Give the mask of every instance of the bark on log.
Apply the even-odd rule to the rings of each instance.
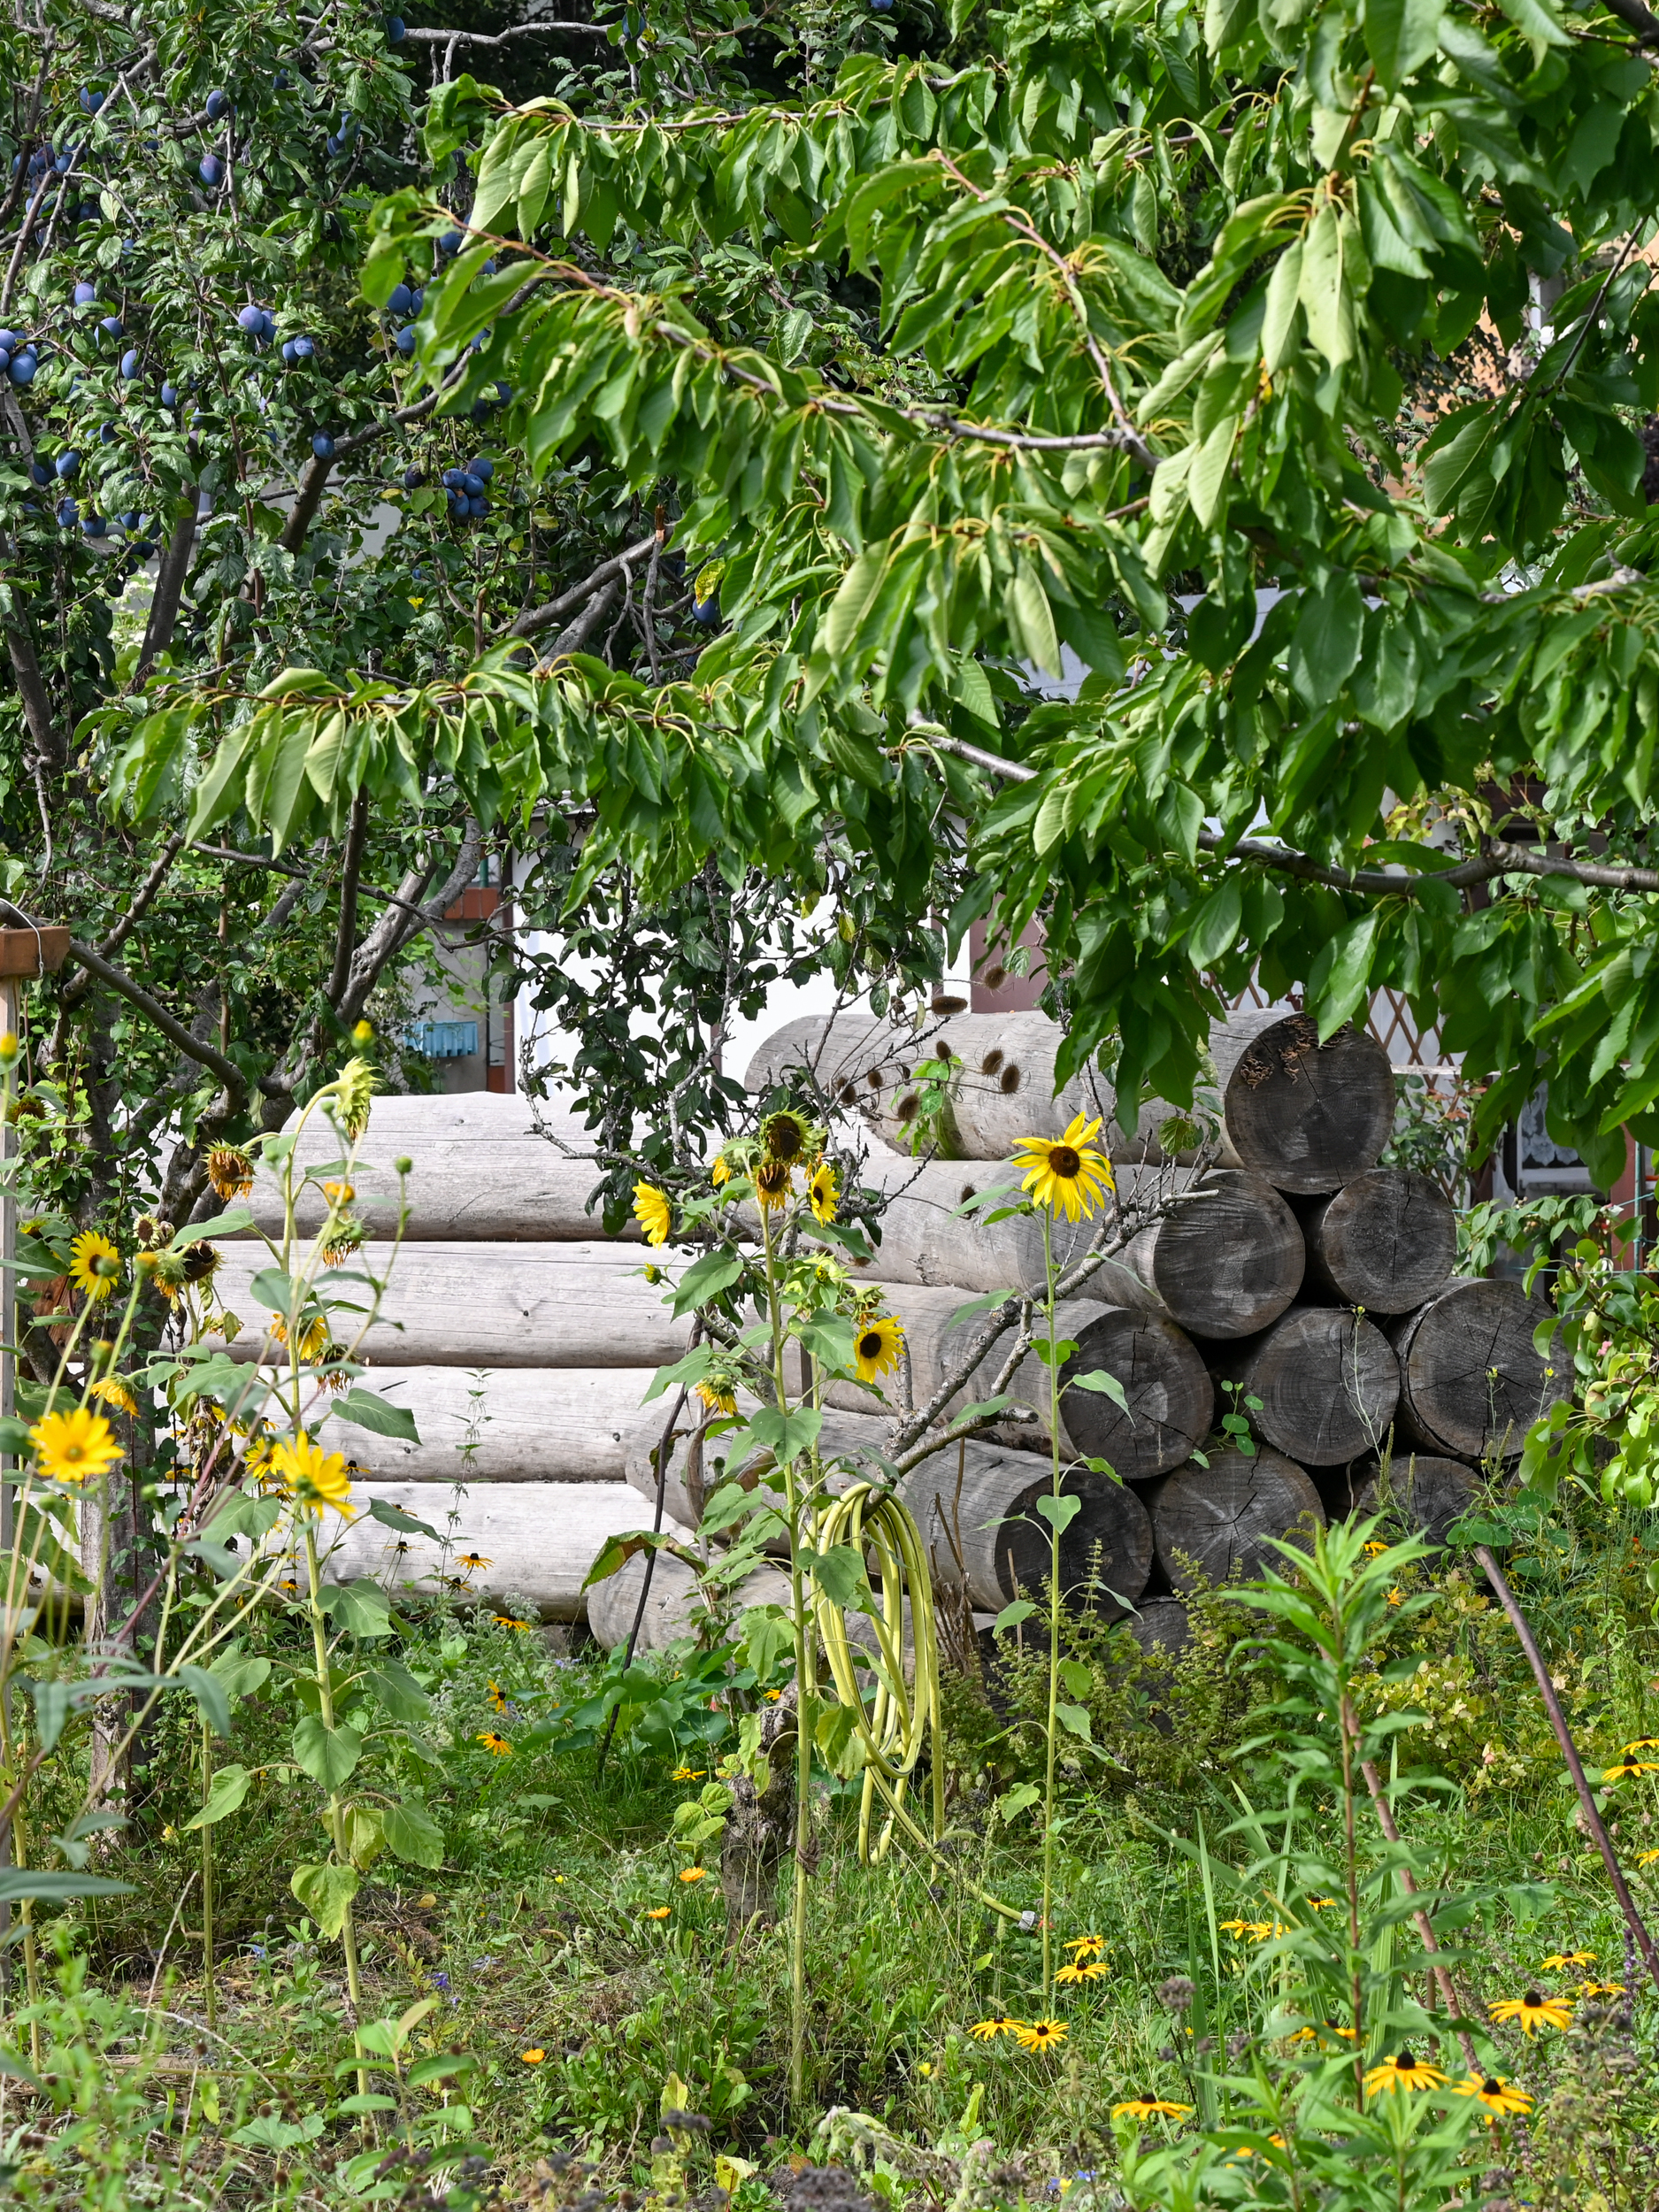
[[[1277,1190],[1257,1174],[1223,1167],[1203,1176],[1175,1212],[1141,1231],[1123,1252],[1097,1271],[1098,1295],[1154,1304],[1194,1337],[1224,1340],[1250,1336],[1279,1318],[1291,1305],[1302,1284],[1306,1246],[1294,1216]],[[1126,1194],[1141,1187],[1125,1178]]]
[[[1316,1024],[1305,1014],[1269,1011],[1235,1015],[1211,1030],[1210,1048],[1218,1072],[1228,1156],[1286,1192],[1312,1194],[1337,1189],[1374,1165],[1392,1132],[1395,1104],[1394,1076],[1386,1054],[1371,1036],[1346,1025],[1321,1045]]]
[[[1374,1313],[1393,1314],[1406,1311],[1432,1297],[1450,1279],[1456,1252],[1456,1216],[1444,1193],[1430,1178],[1412,1171],[1373,1167],[1330,1196],[1306,1202],[1299,1209],[1308,1248],[1307,1280],[1310,1289]]]
[[[1402,1373],[1400,1432],[1406,1441],[1432,1454],[1475,1460],[1489,1454],[1510,1457],[1521,1450],[1527,1427],[1567,1393],[1570,1379],[1560,1362],[1548,1361],[1534,1349],[1533,1332],[1554,1319],[1553,1310],[1543,1299],[1527,1297],[1515,1281],[1460,1278],[1390,1327]]]
[[[1310,1547],[1310,1529],[1325,1522],[1317,1491],[1303,1470],[1276,1452],[1260,1449],[1252,1456],[1230,1449],[1213,1455],[1207,1468],[1189,1464],[1148,1490],[1157,1556],[1178,1594],[1258,1575],[1264,1567],[1281,1563],[1271,1540],[1288,1539]]]
[[[409,1210],[404,1234],[414,1240],[514,1241],[589,1240],[604,1234],[598,1214],[586,1210],[603,1172],[593,1161],[568,1158],[550,1140],[534,1134],[527,1102],[499,1094],[471,1094],[462,1097],[379,1098],[373,1103],[369,1128],[351,1171],[355,1210],[376,1240],[396,1233],[401,1192],[393,1163],[404,1156],[413,1164],[402,1192]],[[296,1186],[306,1171],[324,1172],[340,1164],[342,1149],[329,1125],[313,1114],[293,1155]],[[248,1203],[259,1230],[276,1238],[284,1226],[280,1172],[260,1164]],[[297,1192],[297,1223],[302,1235],[315,1235],[326,1216],[326,1202],[318,1184],[311,1182]],[[572,1145],[586,1150],[594,1140],[572,1117],[543,1112],[543,1119]],[[637,1243],[641,1232],[630,1222],[622,1237]]]
[[[627,1437],[636,1424],[659,1434],[667,1413],[661,1406],[641,1408],[649,1373],[636,1369],[504,1369],[473,1374],[452,1367],[377,1368],[364,1386],[413,1415],[420,1442],[378,1434],[341,1421],[327,1428],[327,1442],[371,1478],[433,1484],[625,1481]]]
[[[356,1356],[373,1366],[651,1368],[679,1357],[687,1346],[689,1320],[672,1321],[662,1288],[643,1280],[638,1252],[609,1244],[493,1245],[407,1242],[398,1254],[379,1319],[365,1332]],[[271,1262],[262,1248],[238,1242],[225,1247],[214,1282],[224,1303],[245,1325],[229,1348],[238,1358],[261,1356],[263,1302],[253,1295],[250,1279]],[[359,1256],[319,1279],[319,1294],[345,1302],[333,1325],[338,1340],[356,1343],[371,1294],[349,1276],[366,1272],[373,1259]]]
[[[522,1605],[544,1620],[572,1621],[584,1617],[588,1606],[582,1583],[608,1537],[649,1528],[651,1516],[626,1483],[526,1483],[476,1486],[460,1503],[458,1522],[446,1548],[419,1534],[403,1533],[371,1518],[365,1508],[381,1499],[445,1533],[428,1485],[407,1482],[374,1482],[352,1485],[353,1520],[344,1524],[332,1512],[321,1516],[319,1540],[330,1549],[326,1571],[333,1581],[373,1577],[394,1593],[406,1582],[430,1595],[461,1579],[465,1592],[501,1607]],[[454,1563],[468,1551],[484,1556],[489,1564],[467,1575]],[[670,1532],[689,1540],[690,1532],[669,1522]]]
[[[1256,1337],[1243,1343],[1211,1348],[1217,1374],[1240,1386],[1239,1409],[1247,1414],[1256,1436],[1307,1467],[1338,1465],[1381,1448],[1401,1394],[1398,1365],[1386,1336],[1371,1322],[1341,1308],[1296,1306]]]
[[[1379,1470],[1365,1479],[1355,1494],[1354,1513],[1360,1518],[1381,1512],[1407,1530],[1424,1535],[1441,1545],[1451,1525],[1472,1508],[1482,1490],[1476,1473],[1458,1460],[1410,1452],[1394,1458],[1385,1478]]]

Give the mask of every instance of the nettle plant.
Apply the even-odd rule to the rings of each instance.
[[[238,1201],[253,1189],[257,1152],[280,1202],[280,1226],[265,1236],[245,1204],[176,1233],[151,1217],[137,1221],[130,1256],[100,1232],[81,1232],[60,1255],[62,1222],[31,1221],[19,1270],[38,1276],[64,1264],[81,1297],[35,1419],[12,1421],[0,1442],[26,1463],[14,1477],[0,1664],[0,1777],[13,1863],[7,1892],[28,1917],[36,1903],[120,1892],[121,1882],[85,1871],[95,1838],[123,1830],[126,1763],[159,1698],[180,1689],[195,1698],[202,1717],[200,1834],[204,1963],[210,2020],[214,2010],[213,1830],[238,1812],[261,1778],[239,1763],[215,1763],[214,1741],[230,1737],[237,1702],[257,1693],[292,1711],[288,1760],[265,1773],[265,1786],[313,1787],[323,1847],[291,1870],[290,1888],[322,1938],[341,1942],[358,2073],[354,2111],[392,2108],[370,2089],[369,2066],[387,2057],[386,2039],[365,2021],[352,1905],[364,1874],[384,1853],[428,1870],[442,1864],[444,1840],[423,1788],[442,1776],[442,1755],[420,1734],[429,1700],[412,1673],[382,1649],[398,1629],[386,1591],[373,1578],[329,1579],[329,1555],[353,1515],[347,1455],[319,1440],[329,1419],[413,1438],[411,1417],[360,1385],[355,1350],[378,1314],[398,1241],[371,1268],[351,1178],[369,1117],[373,1069],[357,1058],[317,1093],[291,1131],[210,1154],[210,1171],[221,1199]],[[216,1236],[261,1233],[270,1258],[251,1283],[267,1314],[257,1359],[232,1356],[243,1325],[215,1296]],[[138,1586],[124,1615],[115,1603],[107,1544],[127,1506],[118,1479],[142,1435],[141,1402],[155,1405],[165,1442],[150,1465],[130,1471],[140,1505]],[[35,1836],[29,1809],[49,1761],[70,1776],[81,1809],[60,1834]],[[309,1630],[309,1647],[279,1637],[272,1657],[247,1648],[262,1617],[274,1612]],[[151,1297],[168,1310],[162,1349],[134,1352],[135,1320]],[[316,1124],[338,1140],[338,1157],[300,1168],[295,1154]],[[367,1510],[394,1537],[437,1532],[378,1500]],[[23,1936],[33,2020],[42,2016],[33,1931]],[[89,1574],[80,1563],[88,1529],[103,1547]],[[73,1633],[71,1596],[85,1601],[82,1634]]]

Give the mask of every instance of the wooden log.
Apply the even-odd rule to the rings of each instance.
[[[1451,1277],[1456,1253],[1456,1215],[1444,1192],[1429,1178],[1417,1171],[1378,1167],[1368,1170],[1332,1195],[1306,1201],[1298,1209],[1308,1248],[1307,1282],[1310,1289],[1376,1314],[1404,1312],[1432,1297]]]
[[[696,1632],[702,1606],[696,1574],[686,1562],[661,1552],[657,1557],[636,1651],[655,1651]],[[588,1624],[597,1643],[609,1651],[626,1642],[636,1615],[646,1568],[645,1555],[634,1554],[616,1574],[594,1586],[588,1594]],[[728,1601],[739,1611],[752,1606],[778,1605],[787,1613],[792,1603],[788,1577],[775,1568],[763,1567],[748,1577]]]
[[[546,1620],[570,1621],[584,1617],[588,1601],[581,1585],[606,1539],[651,1525],[636,1492],[626,1483],[523,1483],[479,1486],[470,1492],[447,1548],[420,1535],[397,1532],[371,1518],[365,1508],[378,1498],[444,1532],[444,1519],[434,1515],[431,1486],[411,1482],[370,1482],[352,1486],[353,1520],[344,1524],[332,1512],[320,1516],[320,1540],[329,1551],[326,1571],[336,1581],[372,1576],[395,1594],[406,1582],[429,1595],[441,1593],[449,1578],[465,1580],[465,1589],[503,1609],[520,1609]],[[476,1552],[489,1563],[467,1575],[455,1564],[459,1555]],[[689,1532],[674,1525],[672,1532],[689,1540]]]
[[[1553,1310],[1543,1299],[1526,1296],[1517,1282],[1459,1277],[1419,1308],[1393,1322],[1390,1331],[1401,1367],[1400,1432],[1404,1440],[1431,1454],[1470,1459],[1517,1455],[1528,1427],[1566,1394],[1571,1380],[1564,1360],[1548,1360],[1534,1348],[1534,1330],[1554,1321]]]
[[[1192,1640],[1188,1608],[1183,1601],[1173,1596],[1143,1597],[1125,1623],[1146,1655],[1160,1654],[1172,1659],[1179,1655]]]
[[[1048,1525],[1033,1509],[1052,1480],[1047,1458],[975,1440],[934,1455],[901,1479],[897,1494],[916,1517],[928,1549],[933,1580],[941,1587],[960,1585],[975,1608],[994,1612],[1048,1572]],[[1077,1597],[1099,1556],[1101,1580],[1119,1597],[1132,1601],[1144,1589],[1152,1558],[1150,1526],[1135,1493],[1086,1471],[1073,1471],[1063,1487],[1082,1499],[1082,1509],[1062,1540],[1062,1589]],[[775,1464],[769,1453],[734,1448],[726,1438],[708,1442],[695,1460],[688,1432],[677,1437],[668,1458],[664,1502],[669,1517],[691,1524],[719,1482],[733,1478],[781,1502],[768,1479]],[[820,1441],[823,1455],[842,1463],[829,1485],[837,1491],[854,1479],[883,1480],[887,1427],[885,1421],[832,1409],[826,1413]],[[627,1450],[628,1476],[642,1500],[655,1502],[656,1474],[649,1456],[662,1432],[634,1431]]]
[[[1234,1015],[1211,1030],[1210,1048],[1220,1080],[1227,1159],[1255,1171],[1282,1191],[1323,1193],[1338,1188],[1374,1166],[1393,1130],[1396,1084],[1387,1055],[1375,1039],[1346,1025],[1322,1044],[1315,1023],[1304,1014],[1268,1011]]]
[[[393,1164],[401,1156],[412,1162],[402,1194],[409,1209],[404,1233],[417,1240],[503,1241],[591,1240],[604,1234],[598,1213],[587,1210],[603,1172],[594,1161],[568,1157],[550,1139],[534,1134],[528,1102],[506,1095],[473,1094],[460,1097],[379,1097],[349,1179],[356,1195],[354,1210],[377,1240],[397,1233],[401,1188]],[[342,1157],[338,1138],[319,1114],[311,1117],[294,1153],[299,1233],[314,1236],[325,1217],[326,1205],[319,1185],[301,1179],[335,1169]],[[257,1230],[280,1236],[284,1220],[280,1171],[260,1164],[249,1201]],[[579,1152],[590,1148],[593,1136],[567,1114],[543,1108],[543,1122]],[[631,1222],[621,1236],[636,1243],[641,1233]]]
[[[1400,1389],[1398,1364],[1386,1337],[1373,1323],[1342,1309],[1296,1305],[1265,1331],[1242,1343],[1211,1348],[1217,1374],[1239,1386],[1239,1402],[1257,1438],[1305,1466],[1337,1465],[1380,1448],[1394,1417]]]
[[[603,1244],[495,1245],[406,1243],[397,1256],[380,1317],[366,1330],[356,1356],[373,1366],[651,1368],[679,1357],[687,1346],[690,1322],[671,1320],[662,1285],[649,1285],[641,1274],[641,1255],[625,1247]],[[245,1325],[229,1348],[238,1358],[261,1356],[263,1302],[252,1294],[252,1277],[271,1263],[263,1248],[236,1242],[225,1247],[214,1282],[224,1303]],[[344,1279],[365,1271],[362,1259],[319,1279],[319,1295],[336,1295],[358,1312],[342,1311],[334,1333],[342,1342],[356,1342],[370,1298],[365,1286]]]
[[[429,1485],[540,1482],[617,1482],[626,1479],[626,1437],[641,1421],[660,1432],[666,1410],[641,1408],[649,1375],[638,1369],[504,1369],[470,1372],[452,1367],[377,1368],[366,1387],[413,1415],[420,1440],[415,1444],[342,1422],[328,1426],[326,1440],[373,1479],[403,1479]]]
[[[1178,1594],[1253,1577],[1279,1562],[1271,1540],[1287,1540],[1310,1545],[1311,1530],[1325,1520],[1317,1490],[1302,1469],[1274,1451],[1258,1449],[1252,1457],[1232,1448],[1212,1454],[1208,1468],[1191,1463],[1147,1489],[1158,1559]]]
[[[1359,1518],[1381,1512],[1404,1530],[1420,1533],[1442,1545],[1452,1524],[1471,1510],[1481,1494],[1481,1485],[1474,1471],[1459,1461],[1425,1454],[1409,1453],[1393,1458],[1386,1477],[1378,1470],[1364,1479],[1355,1494],[1354,1512]]]
[[[1202,1175],[1179,1210],[1141,1231],[1122,1254],[1098,1270],[1099,1296],[1151,1302],[1194,1336],[1221,1340],[1246,1338],[1270,1325],[1290,1307],[1302,1284],[1306,1246],[1294,1216],[1278,1191],[1257,1174],[1224,1167]]]

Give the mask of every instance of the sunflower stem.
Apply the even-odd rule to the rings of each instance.
[[[320,1571],[313,1517],[303,1505],[298,1507],[303,1536],[315,1674],[319,1693],[319,1717],[330,1738],[334,1732],[334,1719],[325,1616],[320,1604]],[[361,2037],[361,1986],[352,1901],[349,1896],[344,1903],[341,1933],[345,1961],[358,2092],[365,2099],[370,2093],[366,2057]],[[348,1869],[351,1864],[346,1836],[346,1809],[337,1789],[330,1789],[327,1810],[328,1826],[336,1862]],[[366,2139],[372,2124],[365,2112],[363,2124]]]
[[[1061,1596],[1061,1528],[1057,1509],[1062,1480],[1059,1417],[1059,1369],[1056,1348],[1056,1300],[1052,1235],[1053,1210],[1045,1207],[1041,1215],[1045,1277],[1045,1311],[1050,1403],[1051,1495],[1057,1507],[1050,1524],[1048,1648],[1041,1909],[1042,1976],[1045,2015],[1053,1999],[1052,1903]]]

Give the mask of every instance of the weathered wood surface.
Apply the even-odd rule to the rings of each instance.
[[[1458,1278],[1421,1307],[1394,1322],[1390,1330],[1401,1366],[1400,1430],[1406,1441],[1432,1454],[1476,1460],[1489,1453],[1509,1457],[1521,1451],[1527,1427],[1568,1392],[1571,1378],[1562,1360],[1548,1361],[1534,1349],[1533,1332],[1555,1318],[1546,1301],[1526,1297],[1518,1283],[1505,1279]]]
[[[636,1651],[656,1651],[696,1632],[701,1607],[696,1573],[685,1561],[659,1551],[656,1560]],[[609,1651],[626,1642],[637,1612],[646,1570],[645,1555],[634,1554],[616,1574],[594,1586],[588,1594],[588,1624],[597,1643]],[[728,1601],[739,1609],[775,1604],[788,1612],[792,1601],[788,1576],[774,1567],[761,1567],[745,1579]]]
[[[1307,1466],[1337,1465],[1382,1448],[1401,1394],[1398,1363],[1387,1338],[1373,1323],[1342,1308],[1297,1306],[1246,1343],[1213,1347],[1212,1356],[1217,1374],[1240,1386],[1240,1409],[1247,1413],[1254,1433],[1270,1446]],[[1256,1410],[1247,1404],[1251,1397],[1262,1402]]]
[[[461,1502],[460,1517],[447,1551],[423,1535],[400,1533],[369,1517],[365,1507],[374,1499],[384,1500],[443,1532],[445,1517],[429,1484],[410,1482],[353,1484],[354,1520],[342,1525],[336,1515],[321,1516],[321,1540],[330,1548],[326,1571],[336,1581],[370,1575],[394,1592],[406,1581],[432,1593],[465,1576],[456,1560],[472,1551],[490,1563],[465,1578],[465,1588],[503,1609],[521,1606],[544,1620],[573,1621],[586,1615],[585,1578],[608,1537],[650,1526],[651,1513],[627,1483],[522,1483],[476,1486]]]
[[[1325,1524],[1325,1512],[1317,1489],[1302,1468],[1276,1452],[1258,1448],[1252,1457],[1233,1448],[1212,1454],[1208,1468],[1192,1464],[1147,1488],[1158,1560],[1178,1594],[1235,1578],[1247,1579],[1280,1561],[1271,1540],[1289,1539],[1310,1548],[1312,1528]]]
[[[1235,1015],[1211,1029],[1210,1046],[1220,1083],[1227,1156],[1285,1191],[1316,1194],[1338,1188],[1374,1165],[1391,1133],[1395,1109],[1395,1080],[1386,1052],[1368,1034],[1346,1025],[1321,1045],[1316,1024],[1306,1015],[1271,1010]]]
[[[670,1319],[663,1286],[644,1281],[641,1251],[611,1244],[494,1245],[407,1242],[398,1254],[379,1318],[366,1331],[357,1356],[371,1364],[388,1366],[649,1368],[673,1360],[686,1349],[690,1322]],[[230,1348],[239,1358],[260,1356],[262,1302],[252,1295],[251,1277],[271,1263],[262,1248],[241,1241],[225,1246],[215,1282],[225,1304],[245,1325]],[[373,1256],[319,1279],[319,1294],[338,1296],[357,1310],[339,1313],[334,1326],[341,1341],[356,1342],[371,1296],[364,1286],[342,1279],[372,1267]]]
[[[1079,1347],[1064,1371],[1060,1406],[1063,1449],[1070,1455],[1106,1457],[1124,1479],[1155,1475],[1181,1463],[1208,1429],[1214,1400],[1202,1359],[1178,1327],[1161,1317],[1077,1299],[1061,1302],[1056,1312],[1059,1335]],[[902,1322],[910,1358],[912,1403],[927,1403],[965,1356],[985,1318],[976,1313],[953,1326],[970,1300],[958,1289],[884,1284],[884,1308]],[[1035,1425],[1009,1422],[999,1430],[999,1441],[1023,1440],[1048,1434],[1051,1408],[1048,1371],[1033,1349],[1025,1356],[1008,1386],[1007,1395],[1036,1414]],[[982,1360],[947,1403],[950,1413],[991,1396],[1012,1336]],[[826,1402],[856,1413],[879,1413],[883,1406],[871,1390],[852,1381],[828,1385]],[[1108,1395],[1078,1387],[1076,1378],[1101,1370],[1116,1377],[1129,1401],[1126,1414]],[[900,1405],[897,1372],[880,1379],[887,1405]]]
[[[326,1440],[372,1479],[410,1480],[425,1484],[620,1481],[626,1479],[626,1439],[634,1424],[653,1424],[652,1409],[640,1407],[649,1376],[638,1369],[503,1369],[471,1372],[453,1367],[377,1367],[364,1386],[413,1415],[420,1440],[417,1445],[338,1420],[328,1423]],[[653,1417],[659,1433],[665,1413]]]
[[[356,1194],[354,1210],[377,1240],[397,1233],[400,1186],[393,1165],[399,1157],[410,1158],[412,1169],[403,1189],[409,1210],[404,1233],[411,1239],[472,1241],[588,1240],[604,1236],[599,1213],[586,1210],[602,1174],[594,1161],[570,1158],[552,1141],[534,1133],[529,1102],[505,1094],[475,1094],[459,1097],[378,1097],[349,1180]],[[303,1184],[304,1173],[334,1169],[342,1156],[337,1138],[319,1114],[311,1117],[294,1154],[299,1231],[313,1236],[325,1218],[326,1204],[317,1183]],[[281,1169],[259,1166],[248,1203],[259,1231],[280,1235],[284,1219]],[[589,1149],[594,1138],[570,1115],[542,1108],[543,1122],[578,1152]],[[639,1229],[630,1223],[621,1234],[637,1242]]]
[[[1178,1657],[1192,1641],[1188,1608],[1183,1600],[1172,1596],[1142,1597],[1126,1623],[1145,1654],[1157,1654],[1171,1659]]]
[[[1261,1177],[1242,1170],[1221,1167],[1202,1177],[1177,1210],[1139,1233],[1123,1252],[1099,1269],[1091,1286],[1099,1297],[1120,1297],[1125,1302],[1150,1302],[1193,1335],[1217,1340],[1244,1339],[1268,1325],[1291,1307],[1303,1279],[1307,1250],[1300,1226],[1282,1195]],[[1125,1194],[1142,1189],[1154,1171],[1124,1171]]]
[[[1429,1178],[1417,1171],[1379,1167],[1369,1170],[1333,1194],[1303,1201],[1298,1210],[1308,1247],[1307,1281],[1309,1295],[1324,1294],[1375,1313],[1394,1314],[1406,1311],[1432,1297],[1450,1279],[1456,1254],[1456,1214],[1442,1190]]]
[[[957,1210],[966,1201],[982,1192],[1019,1193],[1020,1171],[1011,1162],[920,1161],[872,1151],[859,1173],[860,1184],[887,1197],[874,1261],[854,1269],[856,1275],[933,1286],[959,1286],[967,1294],[1000,1288],[1041,1288],[1044,1269],[1041,1228],[1031,1217],[1016,1216],[994,1223]],[[1055,1259],[1064,1271],[1089,1252],[1102,1223],[1098,1215],[1094,1221],[1055,1223]],[[1079,1294],[1094,1295],[1099,1271]]]
[[[1382,1511],[1404,1530],[1424,1534],[1435,1543],[1443,1543],[1450,1525],[1472,1508],[1481,1493],[1481,1484],[1473,1471],[1459,1461],[1425,1454],[1404,1453],[1394,1457],[1386,1478],[1377,1471],[1366,1478],[1355,1492],[1354,1512],[1363,1517]]]
[[[976,1440],[934,1455],[901,1479],[897,1494],[918,1521],[937,1584],[964,1586],[973,1607],[995,1612],[1048,1569],[1048,1528],[1033,1509],[1052,1479],[1046,1455],[1011,1450]],[[1090,1562],[1099,1555],[1101,1581],[1120,1596],[1133,1600],[1143,1589],[1151,1565],[1150,1529],[1136,1494],[1086,1471],[1073,1471],[1063,1486],[1083,1502],[1062,1544],[1063,1587],[1075,1593],[1092,1571]],[[731,1478],[780,1503],[777,1488],[767,1480],[775,1463],[765,1451],[741,1453],[725,1438],[695,1444],[689,1420],[668,1455],[664,1507],[668,1516],[691,1525],[719,1483]],[[832,1409],[826,1413],[820,1441],[824,1456],[843,1462],[829,1486],[837,1491],[856,1479],[883,1480],[887,1425],[884,1421]],[[656,1498],[651,1452],[660,1444],[660,1430],[634,1432],[626,1455],[629,1479],[648,1507]]]

